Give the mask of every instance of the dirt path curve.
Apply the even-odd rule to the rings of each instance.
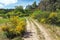
[[[52,40],[52,38],[51,38],[49,33],[47,29],[46,29],[41,25],[32,19],[32,20],[37,26],[38,27],[45,38],[45,40]]]
[[[26,18],[27,24],[26,29],[27,27],[27,32],[25,37],[24,40],[39,40],[39,38],[37,34],[37,31],[34,24],[27,19]]]

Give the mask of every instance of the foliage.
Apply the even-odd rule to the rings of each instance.
[[[37,10],[33,12],[31,16],[31,17],[37,19],[35,18],[39,18],[41,13],[43,12],[39,10]]]
[[[26,9],[31,10],[35,9],[36,8],[37,8],[36,0],[32,5],[28,5],[27,4]]]
[[[10,18],[10,23],[6,24],[1,27],[4,32],[6,32],[7,37],[10,38],[14,38],[16,36],[20,36],[24,33],[22,32],[25,32],[25,28],[26,22],[25,24],[25,19],[21,19],[21,21],[18,16],[14,16]]]
[[[50,14],[48,18],[49,23],[54,24],[56,24],[57,18],[57,13],[54,12],[50,13]]]
[[[55,11],[60,10],[60,0],[41,0],[38,6],[39,9],[45,11]]]
[[[16,37],[18,38],[11,39],[14,40],[24,40],[20,37]]]
[[[43,18],[39,20],[41,23],[46,23],[46,19],[44,18]]]
[[[54,12],[50,12],[37,10],[36,11],[35,10],[31,16],[33,18],[38,20],[39,22],[44,23],[55,24],[56,25],[60,24],[60,16],[59,18],[60,14],[60,13]]]
[[[47,19],[50,13],[45,11],[37,10],[33,12],[32,17],[39,20],[45,18]]]
[[[5,23],[9,21],[9,19],[5,18],[0,18],[0,24]]]

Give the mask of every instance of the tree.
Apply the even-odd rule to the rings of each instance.
[[[31,10],[32,8],[32,6],[31,5],[27,5],[25,9],[27,10]]]
[[[41,0],[38,6],[39,9],[47,11],[57,11],[57,9],[60,9],[60,0]]]
[[[31,5],[27,5],[25,9],[25,12],[28,16],[32,11],[32,6]]]
[[[15,11],[14,9],[15,13],[17,12],[21,12],[24,13],[24,11],[23,6],[16,6]]]
[[[36,1],[32,4],[32,8],[35,9],[37,6]]]

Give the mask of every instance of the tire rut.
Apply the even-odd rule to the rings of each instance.
[[[48,32],[43,26],[39,24],[35,21],[32,19],[32,21],[36,24],[34,25],[38,25],[37,26],[40,30],[42,34],[45,38],[45,40],[52,40],[52,38],[51,38],[49,33]]]
[[[34,24],[30,21],[27,19],[26,18],[27,23],[26,30],[27,28],[27,32],[24,38],[24,40],[39,40],[39,38],[37,34],[37,31]]]

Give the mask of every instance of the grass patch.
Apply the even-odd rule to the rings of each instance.
[[[17,38],[11,39],[14,40],[24,40],[20,37],[15,37]]]
[[[2,18],[1,20],[0,18],[0,24],[3,23],[5,23],[9,21],[9,19]]]
[[[56,40],[60,40],[60,27],[59,27],[55,25],[43,24],[46,29],[50,32],[52,38]]]

